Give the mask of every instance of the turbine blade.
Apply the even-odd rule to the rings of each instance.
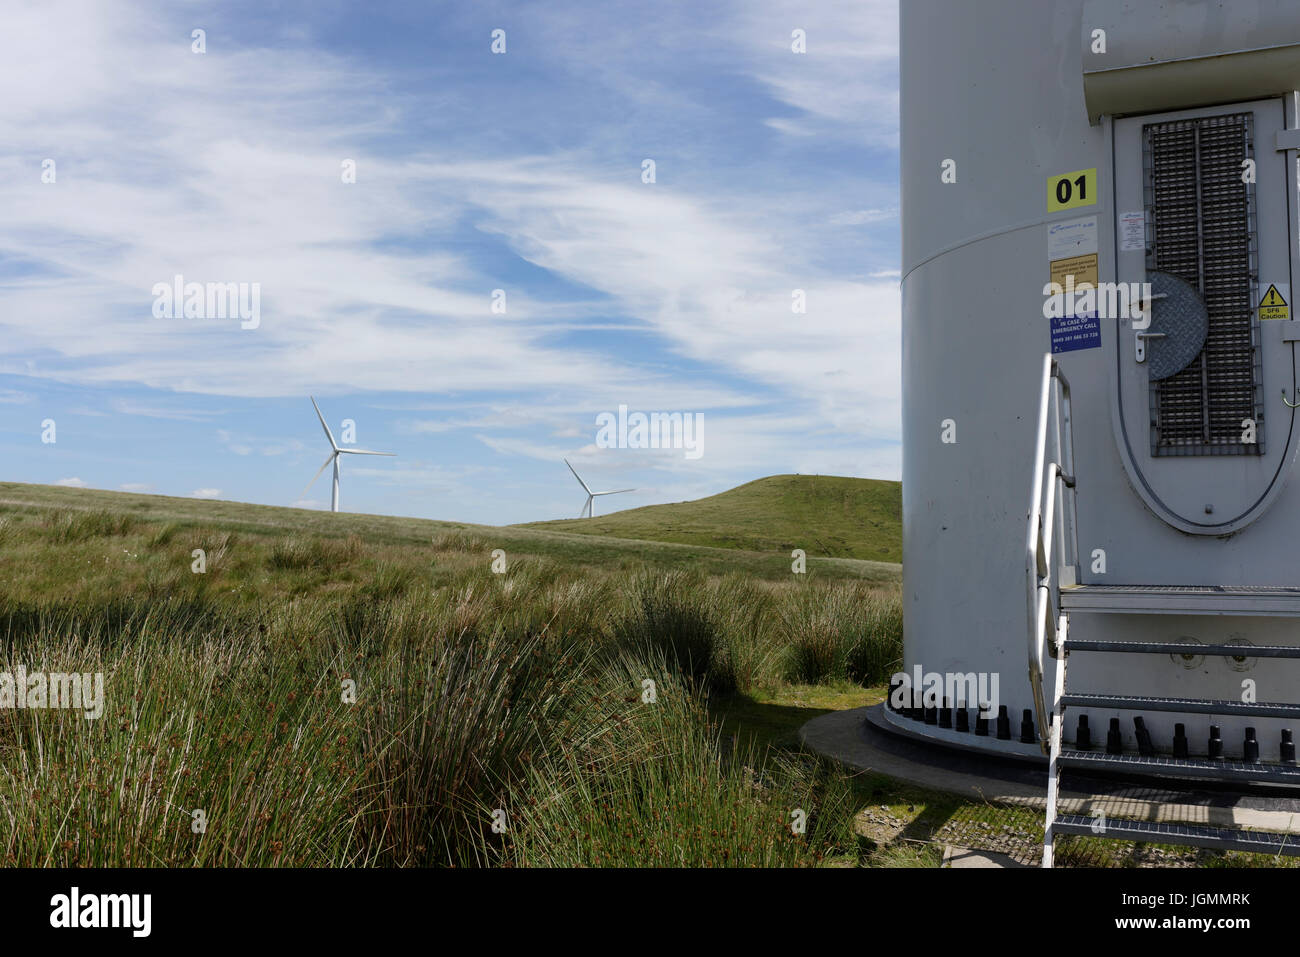
[[[332,448],[337,452],[338,447],[314,398],[309,396],[315,409],[323,429]]]
[[[563,460],[580,484],[589,495],[592,494],[590,489],[578,474],[571,464],[565,459]]]
[[[337,453],[332,453],[325,461],[318,471],[300,494],[301,499],[307,492],[328,466],[333,462],[336,457]]]
[[[387,456],[395,456],[397,453],[383,452],[350,448],[346,447],[342,447],[337,450],[341,453],[356,454]]]

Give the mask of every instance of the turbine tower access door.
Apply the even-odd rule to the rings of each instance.
[[[1113,156],[1116,277],[1119,283],[1150,283],[1151,298],[1147,318],[1109,318],[1117,333],[1113,380],[1116,441],[1133,485],[1149,507],[1166,522],[1185,532],[1220,535],[1242,528],[1263,513],[1284,485],[1298,440],[1293,403],[1297,403],[1291,282],[1296,185],[1295,152],[1281,148],[1294,121],[1294,98],[1277,98],[1230,105],[1114,119]]]

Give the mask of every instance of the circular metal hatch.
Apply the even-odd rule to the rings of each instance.
[[[1208,313],[1205,303],[1195,288],[1185,281],[1166,272],[1150,271],[1147,276],[1153,297],[1151,308],[1151,322],[1147,331],[1147,361],[1150,378],[1154,380],[1165,379],[1183,370],[1199,355],[1205,343],[1208,332]]]

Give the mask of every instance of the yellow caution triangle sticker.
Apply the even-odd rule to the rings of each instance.
[[[1260,303],[1260,307],[1284,307],[1288,305],[1286,301],[1278,291],[1275,285],[1271,284]]]
[[[1289,307],[1285,297],[1275,284],[1270,284],[1258,307],[1258,312],[1260,320],[1290,320]],[[1289,291],[1289,286],[1285,283],[1283,287]]]

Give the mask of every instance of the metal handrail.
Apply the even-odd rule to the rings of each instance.
[[[1068,557],[1078,567],[1078,548],[1070,386],[1053,357],[1047,353],[1044,358],[1026,547],[1028,646],[1029,676],[1043,754],[1048,754],[1048,723],[1043,684],[1043,648],[1055,659],[1061,656],[1058,627],[1060,577],[1058,571]],[[1053,427],[1054,457],[1048,458],[1049,422]],[[1060,563],[1053,562],[1055,550],[1060,552]],[[1059,535],[1053,535],[1059,523]]]

